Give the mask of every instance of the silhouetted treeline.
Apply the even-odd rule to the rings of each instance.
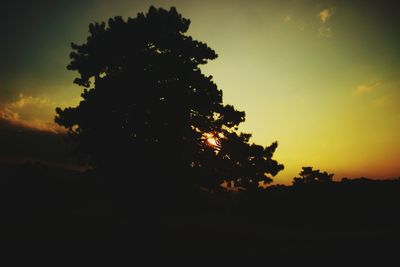
[[[383,229],[384,227],[395,229],[400,222],[400,216],[396,211],[400,202],[400,178],[389,180],[373,180],[365,178],[347,179],[340,182],[332,182],[328,184],[312,184],[288,186],[272,186],[263,192],[259,192],[255,194],[242,194],[240,203],[233,209],[239,214],[248,212],[260,219],[267,219],[269,224],[282,225],[290,225],[298,227],[303,227],[322,230],[333,229],[338,229],[354,231],[365,229]],[[266,203],[269,203],[266,208]]]
[[[398,247],[400,218],[398,211],[400,200],[400,179],[378,181],[362,178],[324,184],[305,184],[298,186],[271,186],[265,190],[215,193],[207,192],[199,193],[202,199],[188,198],[184,206],[188,209],[174,212],[175,208],[160,204],[164,210],[162,215],[153,216],[157,211],[149,209],[146,213],[133,211],[135,223],[124,221],[107,188],[95,179],[95,173],[89,172],[84,173],[52,167],[39,163],[29,162],[21,165],[1,165],[1,239],[12,240],[95,240],[127,242],[134,236],[140,236],[150,242],[146,248],[153,253],[159,253],[173,257],[183,253],[184,257],[195,257],[201,250],[205,257],[211,256],[217,257],[240,248],[238,259],[243,259],[255,254],[269,252],[271,258],[280,257],[289,253],[294,257],[305,257],[310,249],[322,257],[360,255],[364,253],[374,253],[380,255],[391,253]],[[142,199],[142,207],[146,208],[146,200]]]

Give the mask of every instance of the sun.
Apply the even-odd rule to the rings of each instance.
[[[216,138],[214,137],[208,137],[207,140],[206,140],[209,145],[214,147],[218,147],[218,142]]]
[[[223,134],[217,134],[209,133],[205,133],[204,135],[203,133],[203,138],[208,146],[209,146],[217,150],[219,150],[221,146],[220,139],[224,137]]]

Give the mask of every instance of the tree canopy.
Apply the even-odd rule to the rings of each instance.
[[[296,185],[305,184],[326,183],[332,182],[334,174],[329,174],[325,171],[326,172],[322,172],[319,170],[313,170],[313,167],[302,167],[302,171],[299,173],[300,177],[295,177],[293,180],[293,184]]]
[[[85,43],[80,45],[72,43],[71,61],[67,68],[80,74],[74,82],[83,88],[82,100],[77,107],[57,108],[55,121],[68,129],[68,134],[82,160],[103,173],[125,173],[125,180],[139,181],[144,179],[156,181],[155,186],[165,186],[172,183],[188,183],[211,189],[218,189],[223,181],[233,182],[235,187],[258,188],[259,183],[270,183],[283,166],[272,158],[277,146],[276,142],[266,147],[250,143],[250,134],[238,132],[238,125],[245,121],[245,112],[236,110],[232,105],[223,105],[222,92],[213,81],[211,76],[207,76],[202,73],[200,66],[217,57],[217,53],[205,43],[195,40],[187,34],[190,21],[179,14],[175,8],[166,9],[150,7],[147,13],[139,13],[136,17],[125,20],[121,17],[110,18],[107,22],[89,24],[89,35]]]

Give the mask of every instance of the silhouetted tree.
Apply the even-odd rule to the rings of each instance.
[[[74,82],[83,87],[82,100],[77,107],[57,108],[55,121],[68,129],[69,137],[76,145],[77,152],[84,161],[102,173],[112,177],[113,181],[126,190],[132,190],[128,183],[155,188],[169,189],[186,184],[195,184],[208,188],[218,188],[223,180],[235,181],[238,186],[249,188],[255,187],[262,182],[268,183],[284,167],[271,158],[277,146],[276,142],[267,147],[248,143],[251,135],[238,132],[238,125],[245,120],[245,112],[237,111],[232,105],[222,105],[222,92],[212,80],[212,76],[203,75],[199,66],[217,57],[217,53],[204,43],[195,40],[186,34],[190,21],[184,18],[173,8],[168,10],[151,7],[147,14],[139,13],[136,18],[124,19],[120,17],[110,18],[107,24],[103,22],[89,25],[89,36],[83,45],[72,44],[71,61],[67,68],[80,73]]]
[[[309,184],[318,183],[327,183],[332,182],[332,181],[334,174],[329,174],[326,172],[320,172],[320,170],[313,170],[313,167],[302,167],[302,171],[299,173],[300,177],[295,177],[293,180],[293,185]]]

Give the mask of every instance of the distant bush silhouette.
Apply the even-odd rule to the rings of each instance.
[[[326,172],[320,172],[320,170],[313,170],[313,167],[302,167],[302,171],[299,173],[300,177],[295,177],[293,180],[293,185],[309,184],[322,183],[327,183],[332,182],[332,181],[334,174],[329,174]]]
[[[212,80],[212,76],[205,76],[198,67],[217,57],[217,53],[204,43],[194,40],[186,34],[191,20],[183,18],[174,8],[168,10],[151,7],[147,14],[139,13],[136,18],[124,19],[120,17],[110,18],[107,24],[103,22],[88,25],[90,34],[83,45],[72,44],[71,61],[67,69],[79,72],[79,76],[74,82],[83,87],[82,100],[77,107],[57,108],[55,121],[68,129],[69,136],[82,160],[95,168],[98,172],[108,176],[119,189],[131,194],[133,188],[154,188],[168,191],[194,184],[200,187],[214,190],[219,188],[223,181],[233,181],[236,186],[248,189],[258,188],[259,183],[270,183],[276,174],[283,169],[283,165],[272,159],[277,143],[267,147],[248,143],[251,135],[238,132],[238,125],[245,120],[245,112],[237,111],[232,105],[222,105],[222,92]]]

